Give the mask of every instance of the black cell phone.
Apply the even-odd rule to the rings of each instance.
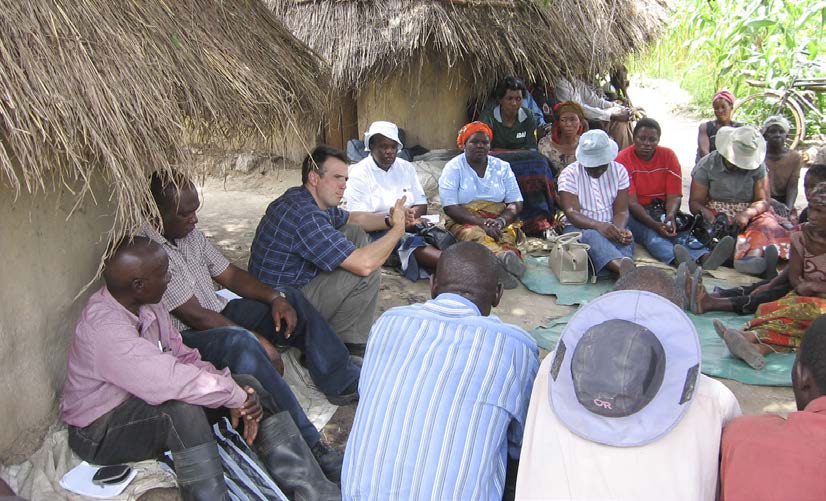
[[[93,477],[92,482],[96,485],[106,485],[119,483],[126,479],[131,472],[131,468],[129,465],[122,464],[118,465],[115,465],[100,467]]]

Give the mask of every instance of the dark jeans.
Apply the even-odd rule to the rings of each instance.
[[[785,286],[768,290],[757,294],[751,295],[752,291],[761,286],[769,283],[769,279],[746,286],[742,286],[729,289],[723,289],[716,291],[717,295],[730,301],[735,312],[740,315],[751,314],[755,313],[759,305],[777,300],[783,297],[791,291],[791,287]]]
[[[153,459],[167,450],[174,452],[210,442],[214,440],[209,422],[227,414],[227,409],[209,409],[179,401],[168,401],[155,407],[136,397],[131,397],[84,428],[68,426],[68,440],[70,447],[80,458],[93,464],[105,465]],[[280,410],[270,395],[252,376],[235,374],[234,379],[240,386],[252,386],[257,392],[266,417]]]
[[[267,391],[275,403],[277,410],[287,410],[310,448],[320,440],[320,434],[307,417],[289,386],[278,373],[273,366],[262,346],[252,333],[240,327],[223,327],[202,331],[187,330],[181,333],[185,344],[199,351],[202,359],[208,361],[220,369],[227,367],[234,373],[253,375]]]
[[[270,305],[247,299],[238,299],[230,301],[221,313],[236,324],[262,335],[275,345],[295,347],[305,354],[306,366],[313,381],[326,396],[338,396],[359,379],[360,369],[352,361],[346,346],[301,291],[291,287],[284,288],[287,300],[297,313],[297,323],[292,335],[288,340],[274,323]]]

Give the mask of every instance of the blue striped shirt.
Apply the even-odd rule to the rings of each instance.
[[[538,350],[535,342],[523,329],[504,323],[494,315],[484,317],[472,302],[456,294],[442,294],[427,303],[391,309],[381,316],[371,330],[359,384],[360,400],[345,454],[342,477],[343,499],[400,499],[501,500],[504,486],[507,455],[518,459],[527,408],[538,365]]]

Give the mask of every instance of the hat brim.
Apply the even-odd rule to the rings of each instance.
[[[743,154],[738,156],[734,148],[734,143],[733,138],[736,128],[732,127],[724,127],[717,131],[715,139],[715,145],[718,152],[727,160],[740,169],[749,170],[756,170],[763,162],[765,157],[766,147],[764,142],[760,142],[758,148],[753,155],[744,156]]]
[[[679,423],[690,405],[700,368],[701,354],[698,336],[694,325],[681,309],[663,297],[649,292],[628,290],[608,293],[582,307],[572,318],[564,330],[554,353],[560,350],[560,343],[564,344],[561,365],[556,369],[551,363],[552,371],[556,370],[556,380],[551,373],[549,380],[549,403],[557,416],[570,431],[590,441],[617,447],[633,447],[653,442],[667,433]],[[589,412],[579,401],[575,392],[571,370],[571,361],[577,344],[588,329],[609,319],[622,319],[642,325],[656,334],[666,353],[666,366],[662,385],[653,399],[639,411],[627,417],[605,417]]]
[[[603,166],[616,159],[618,152],[618,146],[616,142],[609,137],[608,145],[609,146],[597,152],[585,152],[581,150],[581,146],[578,146],[576,152],[576,159],[584,168],[594,168]]]
[[[398,133],[394,134],[390,131],[378,130],[373,131],[369,130],[364,134],[364,141],[365,151],[370,151],[369,146],[370,140],[373,136],[377,135],[381,135],[390,139],[397,143],[397,151],[401,151],[403,149],[403,145],[397,134]]]

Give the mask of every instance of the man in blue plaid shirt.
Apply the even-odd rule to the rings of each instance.
[[[251,248],[249,273],[273,288],[288,286],[299,288],[354,353],[362,352],[374,317],[380,282],[380,268],[393,251],[405,230],[404,198],[398,200],[388,215],[362,212],[348,212],[338,207],[344,193],[348,176],[348,162],[343,151],[324,145],[315,148],[302,164],[302,186],[291,188],[269,205],[258,226]],[[383,237],[372,242],[365,231],[388,230]]]

